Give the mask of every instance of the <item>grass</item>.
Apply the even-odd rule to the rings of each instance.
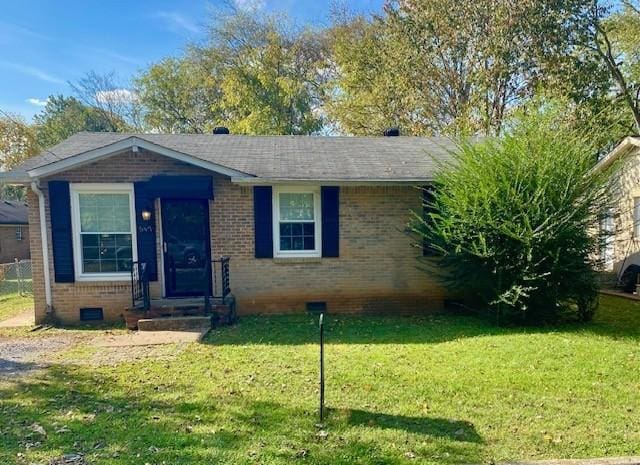
[[[21,295],[19,291],[18,281],[5,279],[0,282],[0,321],[10,318],[26,310],[33,309],[33,296],[29,294]]]
[[[421,318],[329,316],[326,335],[327,399],[329,411],[325,426],[317,427],[318,371],[317,322],[312,316],[243,318],[237,326],[215,330],[203,344],[192,344],[173,359],[124,363],[116,366],[56,365],[34,377],[0,383],[0,463],[42,463],[64,453],[83,452],[91,464],[182,464],[209,463],[262,464],[443,464],[476,463],[514,459],[594,457],[632,454],[640,449],[640,303],[604,296],[598,318],[590,325],[543,329],[499,329],[472,317],[439,315]],[[47,436],[35,432],[34,422],[43,427]]]

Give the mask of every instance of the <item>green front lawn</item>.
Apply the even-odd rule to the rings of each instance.
[[[0,321],[7,319],[23,312],[26,310],[32,310],[34,305],[33,300],[33,296],[29,294],[24,295],[20,295],[18,281],[6,279],[0,282]]]
[[[203,345],[192,344],[173,359],[122,363],[115,366],[57,365],[30,379],[0,383],[0,463],[42,463],[63,453],[84,452],[91,464],[184,464],[217,463],[250,464],[341,464],[480,463],[492,460],[610,456],[638,453],[640,443],[640,303],[609,297],[603,298],[600,314],[594,324],[552,330],[495,328],[472,317],[435,316],[422,318],[329,316],[326,347],[328,420],[322,430],[317,426],[317,323],[311,316],[243,318],[238,326],[214,331]],[[37,432],[34,423],[44,428],[46,437]]]

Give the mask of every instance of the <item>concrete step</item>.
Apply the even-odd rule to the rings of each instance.
[[[178,317],[170,317],[144,318],[137,321],[138,331],[184,331],[206,329],[211,328],[211,317],[207,316],[180,316]]]

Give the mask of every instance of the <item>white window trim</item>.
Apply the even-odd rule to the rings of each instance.
[[[640,197],[633,197],[633,211],[632,215],[633,223],[632,221],[633,229],[633,239],[640,239]]]
[[[273,205],[273,234],[274,258],[301,258],[322,257],[321,216],[321,193],[319,186],[274,186],[272,199]],[[309,193],[313,194],[314,204],[314,217],[315,245],[314,250],[294,251],[284,251],[280,250],[280,220],[279,195],[283,193]]]
[[[132,243],[132,261],[137,262],[137,244],[134,188],[132,183],[71,183],[70,186],[73,240],[75,280],[87,282],[96,281],[126,281],[130,280],[130,272],[98,273],[86,273],[82,272],[82,253],[80,228],[79,193],[128,193],[130,201],[130,208]]]

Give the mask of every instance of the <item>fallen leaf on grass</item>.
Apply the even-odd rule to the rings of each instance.
[[[47,434],[43,427],[40,425],[36,423],[33,423],[30,427],[31,430],[39,434],[46,436]]]

